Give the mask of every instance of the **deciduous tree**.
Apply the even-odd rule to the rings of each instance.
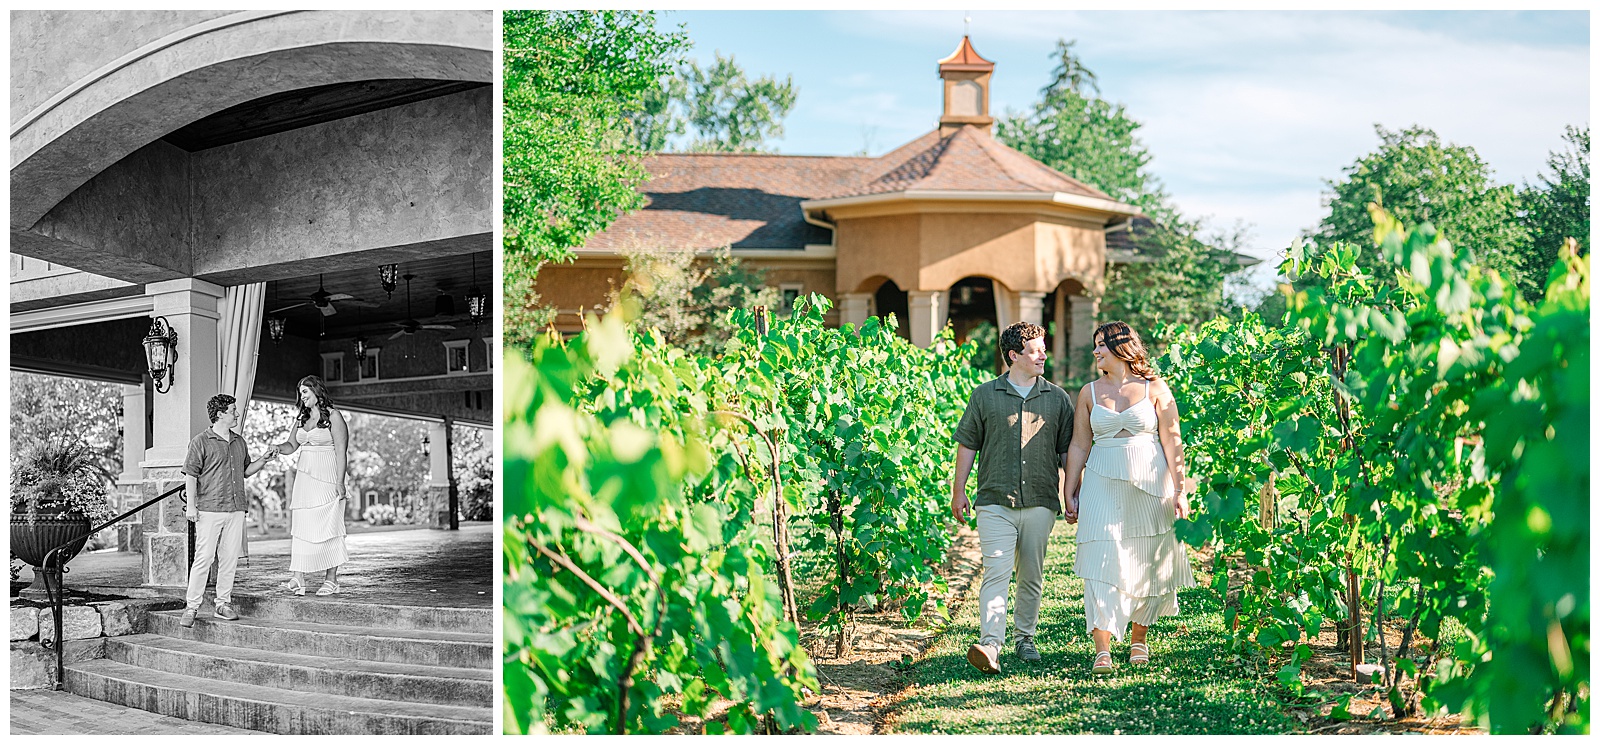
[[[1492,183],[1492,170],[1473,148],[1442,142],[1436,133],[1419,125],[1392,131],[1377,125],[1380,146],[1345,169],[1343,180],[1328,182],[1333,191],[1329,203],[1330,212],[1317,231],[1318,240],[1366,247],[1373,245],[1373,227],[1368,205],[1377,203],[1405,224],[1431,223],[1457,247],[1471,250],[1479,265],[1500,270],[1507,278],[1520,282],[1530,232],[1516,218],[1520,205],[1514,187]],[[1386,283],[1393,284],[1394,268],[1371,250],[1363,250],[1358,262],[1361,267]]]

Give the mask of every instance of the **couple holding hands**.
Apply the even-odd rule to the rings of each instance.
[[[215,395],[206,403],[211,426],[194,437],[189,444],[183,470],[187,498],[186,517],[196,524],[194,557],[190,571],[182,626],[192,627],[199,611],[213,563],[218,564],[214,611],[216,619],[237,620],[231,594],[243,545],[244,518],[250,502],[244,480],[279,455],[300,454],[294,467],[290,499],[291,577],[284,586],[297,596],[306,594],[308,573],[323,572],[323,582],[314,594],[322,596],[338,594],[337,568],[347,560],[344,524],[348,429],[344,416],[333,408],[321,378],[308,375],[297,383],[298,412],[286,440],[258,459],[251,460],[242,436],[232,430],[241,421],[234,396]]]
[[[981,637],[968,651],[968,662],[985,673],[996,674],[1007,625],[1007,595],[1014,571],[1017,577],[1015,635],[1016,656],[1026,662],[1041,660],[1034,641],[1042,592],[1044,557],[1058,513],[1077,525],[1075,573],[1084,580],[1085,620],[1096,649],[1091,672],[1099,677],[1113,673],[1111,638],[1122,639],[1131,622],[1129,664],[1149,664],[1148,629],[1159,617],[1178,614],[1177,591],[1196,585],[1186,553],[1175,537],[1174,520],[1188,516],[1192,482],[1187,477],[1173,392],[1152,370],[1142,339],[1124,322],[1109,322],[1095,330],[1093,352],[1100,378],[1083,386],[1075,398],[1042,377],[1047,356],[1043,328],[1025,321],[1006,328],[999,344],[1010,371],[975,390],[954,435],[958,445],[951,511],[963,522],[969,510],[975,514],[985,569],[980,591]],[[974,460],[978,460],[978,490],[970,502],[965,488]]]

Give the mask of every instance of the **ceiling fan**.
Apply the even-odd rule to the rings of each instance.
[[[307,305],[314,305],[324,317],[334,315],[338,311],[333,304],[336,301],[360,307],[378,307],[378,303],[370,301],[364,301],[345,293],[328,293],[323,289],[322,274],[319,273],[319,289],[308,297],[306,301],[272,311],[272,314]]]
[[[407,317],[404,321],[394,323],[400,330],[391,335],[388,339],[394,339],[404,335],[414,334],[421,330],[454,330],[455,326],[446,324],[423,324],[411,318],[411,299],[410,292],[411,280],[416,276],[408,273],[402,276],[406,283],[407,301]]]

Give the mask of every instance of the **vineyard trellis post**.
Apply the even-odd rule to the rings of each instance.
[[[1347,493],[1344,522],[1351,531],[1350,541],[1352,545],[1346,550],[1346,593],[1347,615],[1346,624],[1347,644],[1350,655],[1350,673],[1354,681],[1361,682],[1359,667],[1364,661],[1364,638],[1361,608],[1360,578],[1356,570],[1356,545],[1359,541],[1356,516],[1348,512],[1349,498]],[[1334,380],[1341,385],[1334,386],[1334,402],[1341,429],[1341,452],[1350,453],[1357,447],[1351,425],[1351,415],[1348,397],[1341,387],[1345,380],[1350,354],[1347,344],[1339,344],[1331,349],[1332,368]],[[1347,483],[1346,490],[1352,486]]]

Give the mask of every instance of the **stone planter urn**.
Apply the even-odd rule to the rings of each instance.
[[[11,477],[10,514],[11,554],[36,569],[33,589],[23,591],[28,595],[44,590],[42,566],[52,548],[70,541],[60,552],[57,566],[64,566],[83,549],[89,538],[88,531],[97,519],[102,521],[114,515],[106,495],[106,478],[94,461],[93,452],[80,442],[51,440],[29,450],[14,468]]]
[[[89,537],[87,532],[91,526],[90,519],[86,516],[74,513],[52,513],[41,512],[32,514],[12,514],[10,529],[11,552],[33,568],[43,566],[47,553],[53,548],[70,539],[78,538],[58,553],[59,561],[63,565],[74,557],[83,549]]]

